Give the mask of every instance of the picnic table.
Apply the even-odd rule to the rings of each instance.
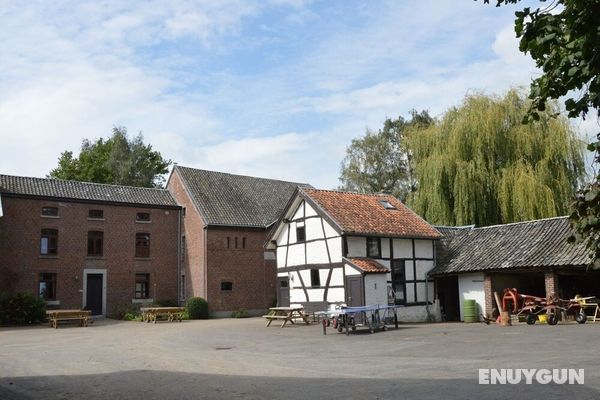
[[[55,310],[49,310],[45,313],[47,314],[50,326],[56,328],[57,330],[59,322],[64,321],[78,321],[81,327],[86,327],[91,318],[91,311],[87,310],[71,309],[57,309]]]
[[[183,314],[185,310],[185,307],[145,307],[140,309],[142,316],[142,322],[151,322],[156,323],[158,317],[166,317],[168,322],[176,321],[181,322],[183,318]]]
[[[267,315],[262,316],[268,320],[266,326],[269,327],[271,323],[275,320],[282,320],[281,329],[289,322],[295,324],[294,319],[302,319],[307,325],[310,324],[308,317],[304,312],[303,307],[271,307]]]

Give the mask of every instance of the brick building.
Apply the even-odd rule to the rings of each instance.
[[[185,289],[184,297],[197,296],[207,299],[211,315],[229,316],[231,312],[243,308],[254,314],[261,312],[272,305],[276,298],[275,280],[276,274],[275,254],[264,250],[267,232],[279,218],[290,198],[299,184],[290,182],[229,174],[175,166],[167,183],[167,188],[179,204],[184,207],[184,216],[182,220],[182,241],[184,252],[181,280]]]
[[[167,190],[108,185],[70,181],[0,175],[0,290],[13,293],[24,292],[38,294],[45,298],[49,307],[72,308],[88,307],[94,315],[111,315],[138,304],[160,300],[178,300],[180,207]]]

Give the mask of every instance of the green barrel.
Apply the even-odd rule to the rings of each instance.
[[[469,323],[478,322],[478,306],[475,300],[470,299],[466,299],[463,303],[463,319],[465,323]]]

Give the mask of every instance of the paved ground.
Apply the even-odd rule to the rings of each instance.
[[[372,334],[360,333],[347,337],[332,330],[324,337],[319,326],[265,327],[262,319],[252,318],[151,324],[102,320],[87,328],[67,327],[56,330],[43,326],[28,328],[0,328],[0,399],[201,399],[205,398],[294,399],[470,399],[598,399],[600,395],[600,370],[597,365],[600,346],[600,325],[516,326],[506,328],[481,324],[454,324],[402,325],[400,329]],[[478,385],[478,368],[585,368],[585,385]]]

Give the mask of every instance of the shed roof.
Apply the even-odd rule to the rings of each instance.
[[[8,175],[0,175],[0,193],[12,195],[67,199],[94,202],[101,202],[122,203],[152,206],[170,206],[177,207],[177,204],[169,192],[165,189],[147,188],[104,184],[55,179],[16,176]]]
[[[238,175],[179,166],[175,166],[173,173],[178,173],[195,205],[200,211],[207,225],[237,226],[265,228],[278,220],[289,200],[298,186],[311,186],[306,184]]]
[[[367,258],[345,258],[345,260],[364,273],[368,274],[369,273],[387,273],[391,270],[373,259]]]
[[[381,235],[402,237],[436,239],[442,236],[437,230],[394,197],[390,195],[380,195],[364,194],[326,190],[303,188],[302,192],[306,195],[334,221],[344,233],[371,235]]]
[[[445,234],[438,248],[437,266],[432,270],[431,274],[449,274],[495,270],[501,270],[573,266],[585,266],[590,262],[584,244],[569,244],[566,239],[571,233],[570,225],[567,217],[553,218],[477,228],[468,227],[444,228],[437,228]]]

